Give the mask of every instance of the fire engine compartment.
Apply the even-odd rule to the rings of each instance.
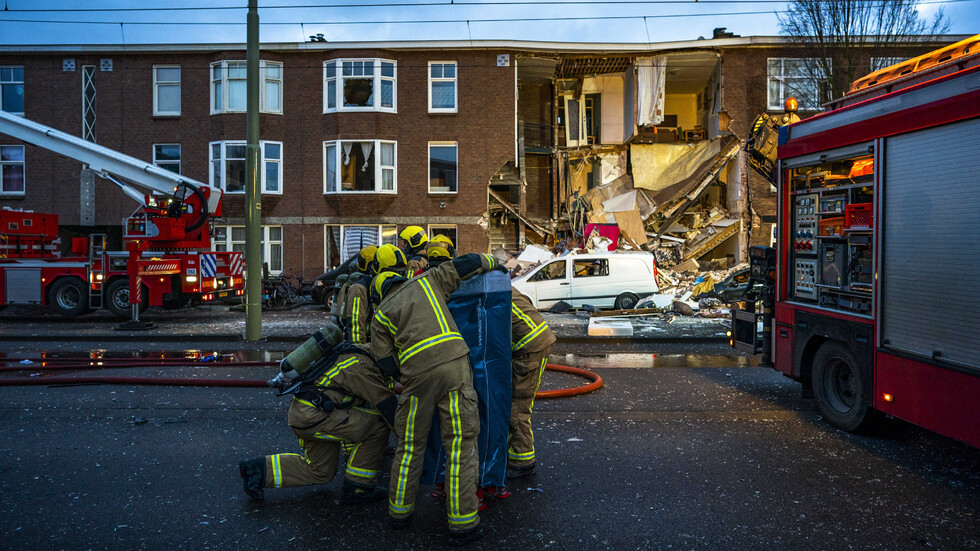
[[[869,317],[873,311],[874,245],[873,204],[874,198],[875,160],[870,142],[867,146],[850,147],[836,155],[822,155],[818,158],[786,163],[783,184],[789,195],[790,237],[786,296],[788,300],[808,305]]]

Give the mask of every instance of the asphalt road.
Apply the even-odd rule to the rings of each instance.
[[[590,347],[555,350],[554,362],[592,366],[607,384],[599,392],[570,399],[537,401],[534,421],[539,465],[535,477],[512,482],[509,500],[492,500],[481,518],[492,533],[473,548],[493,549],[978,549],[980,543],[980,451],[902,423],[892,423],[884,433],[862,437],[839,432],[824,423],[812,402],[801,399],[799,385],[720,346],[651,345],[610,351]],[[242,491],[236,465],[241,458],[299,449],[285,424],[286,402],[265,390],[110,386],[0,387],[0,549],[429,549],[443,545],[445,526],[443,507],[423,487],[413,527],[406,532],[391,533],[383,526],[384,505],[339,506],[340,477],[322,487],[266,491],[265,503],[252,502]],[[197,368],[179,370],[182,375],[254,379],[267,377],[271,368]],[[576,378],[549,372],[545,388],[576,384]],[[131,375],[171,374],[155,368],[127,371]]]

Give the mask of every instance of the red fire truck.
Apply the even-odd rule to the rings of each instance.
[[[0,210],[0,307],[12,304],[34,304],[47,305],[61,315],[74,316],[105,307],[120,317],[131,314],[136,322],[139,312],[149,306],[180,306],[191,300],[207,301],[226,296],[238,296],[244,293],[244,261],[240,252],[210,252],[214,217],[221,217],[221,190],[26,119],[0,112],[0,132],[84,163],[102,177],[115,183],[141,204],[127,220],[124,233],[125,251],[106,251],[104,234],[73,239],[70,256],[61,256],[57,215],[7,209]],[[133,185],[148,189],[148,195],[137,192]]]
[[[863,427],[877,410],[980,448],[980,245],[980,151],[975,142],[980,133],[980,35],[856,80],[848,94],[833,103],[827,112],[780,129],[778,152],[778,234],[776,248],[754,247],[749,251],[755,289],[733,313],[733,346],[744,351],[763,354],[763,363],[803,383],[804,393],[814,396],[825,419],[845,431]]]

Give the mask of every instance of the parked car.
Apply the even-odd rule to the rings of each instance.
[[[352,270],[351,266],[359,256],[354,255],[339,266],[320,275],[314,281],[310,293],[312,301],[316,304],[321,304],[329,308],[332,304],[335,282],[338,276],[344,273],[348,273]]]
[[[713,290],[708,292],[702,293],[694,298],[698,299],[707,298],[715,298],[720,300],[726,304],[741,299],[748,288],[750,277],[750,268],[744,268],[733,273],[719,283],[715,284]]]
[[[621,309],[633,308],[639,299],[659,291],[656,280],[656,261],[654,256],[647,252],[614,252],[601,254],[571,255],[548,261],[535,268],[527,274],[512,281],[513,286],[528,296],[537,309],[546,309],[560,301],[565,301],[573,307],[580,307],[586,304],[598,307]]]

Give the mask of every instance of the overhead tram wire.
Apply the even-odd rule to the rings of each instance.
[[[414,7],[442,7],[523,6],[550,6],[631,5],[681,5],[730,4],[733,0],[539,0],[517,1],[463,2],[452,0],[445,0],[437,2],[403,2],[348,4],[298,4],[263,6],[258,9],[263,10],[298,9],[344,9]],[[188,11],[229,10],[247,10],[245,6],[181,6],[164,7],[123,8],[6,8],[3,13],[71,13]],[[740,4],[785,4],[787,0],[737,0]],[[918,3],[922,5],[974,2],[979,0],[928,0]],[[864,4],[885,4],[891,0],[853,0]],[[833,3],[840,0],[815,0],[819,3]]]

